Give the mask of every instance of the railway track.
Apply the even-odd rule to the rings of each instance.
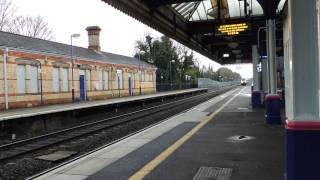
[[[180,109],[184,110],[194,106],[215,96],[226,90],[221,90],[219,91],[213,91],[179,100],[155,106],[116,116],[104,119],[98,121],[77,126],[70,128],[47,134],[31,138],[0,146],[0,162],[10,159],[48,147],[52,146],[81,137],[90,135],[106,129],[111,128],[125,124],[137,120],[146,118],[152,116],[156,117],[160,113],[166,113],[170,111],[174,111],[176,109]]]

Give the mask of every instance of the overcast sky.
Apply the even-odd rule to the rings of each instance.
[[[136,40],[142,39],[146,33],[150,33],[154,36],[161,36],[161,33],[154,30],[108,5],[100,0],[57,0],[53,1],[49,0],[12,0],[13,4],[18,8],[18,14],[25,15],[35,16],[39,15],[45,18],[48,22],[54,33],[55,41],[62,43],[69,44],[70,42],[70,35],[74,33],[80,33],[81,37],[73,41],[74,46],[88,47],[87,31],[84,29],[88,26],[99,25],[102,30],[100,34],[100,44],[103,51],[130,56],[134,55],[134,48]],[[230,66],[231,70],[239,72],[242,76],[247,78],[252,77],[252,67],[251,63],[246,65],[238,65]],[[219,69],[220,65],[205,57],[197,53],[196,54],[196,58],[200,61],[201,65],[211,66],[215,69]]]

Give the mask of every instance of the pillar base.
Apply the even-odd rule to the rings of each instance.
[[[266,114],[265,116],[267,125],[268,124],[281,124],[281,117],[280,112],[281,108],[280,101],[280,96],[277,94],[270,94],[265,97],[266,104]]]
[[[253,108],[259,108],[263,107],[263,104],[262,99],[263,93],[260,91],[252,91],[251,99],[251,103]]]
[[[287,156],[286,158],[287,180],[304,180],[319,179],[320,145],[320,122],[302,122],[286,121],[286,146]]]

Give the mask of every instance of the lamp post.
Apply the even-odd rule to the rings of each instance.
[[[139,94],[142,95],[142,78],[141,75],[142,77],[141,66],[141,53],[145,53],[145,51],[141,50],[139,53],[139,57],[138,55],[139,59]]]
[[[161,72],[160,81],[160,91],[162,91],[163,87],[163,78],[164,78]]]
[[[169,63],[169,70],[170,84],[170,90],[172,90],[172,69],[171,71],[172,67],[171,69],[171,63],[174,63],[176,61],[174,60],[170,60]]]
[[[200,65],[199,61],[193,61],[196,62],[197,66],[197,71],[198,69],[197,75],[198,75],[200,76],[196,78],[201,78]]]
[[[74,79],[74,66],[73,51],[73,38],[77,38],[80,37],[80,34],[72,34],[71,37],[71,54],[72,70],[72,102],[76,101],[75,100],[75,94]]]
[[[189,79],[190,81],[191,76],[190,76],[186,74],[185,77],[185,82],[184,89],[186,89],[189,85],[190,87]]]

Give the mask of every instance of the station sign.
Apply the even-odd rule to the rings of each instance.
[[[218,32],[223,34],[227,34],[229,36],[239,35],[241,31],[242,32],[243,32],[249,29],[249,24],[247,23],[238,23],[236,24],[228,24],[220,25],[217,29]]]
[[[258,65],[257,63],[257,67],[255,68],[257,68],[257,72],[261,72],[262,70],[261,61]]]

